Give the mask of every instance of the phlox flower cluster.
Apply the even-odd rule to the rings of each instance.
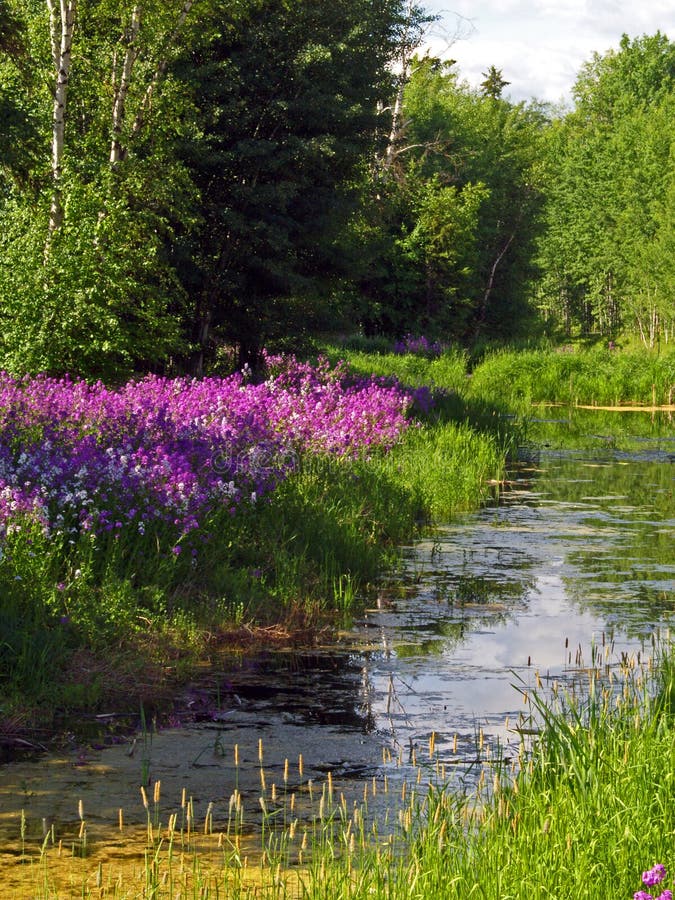
[[[394,353],[401,355],[406,354],[412,354],[423,355],[427,357],[436,357],[441,355],[443,351],[443,347],[441,343],[436,341],[430,341],[426,336],[415,336],[411,334],[407,334],[402,340],[396,342],[394,346]]]
[[[252,384],[240,372],[225,378],[204,379],[147,377],[113,389],[99,383],[43,376],[16,378],[0,372],[0,537],[23,515],[31,515],[49,532],[118,532],[129,527],[142,534],[150,521],[169,523],[181,536],[198,527],[208,513],[220,507],[232,514],[269,493],[305,453],[357,455],[393,445],[408,426],[412,396],[397,385],[369,380],[349,381],[343,367],[332,368],[324,360],[314,367],[290,358],[269,357],[274,373],[264,383]]]
[[[650,869],[642,873],[642,881],[645,886],[652,887],[660,884],[667,878],[667,872],[665,867],[662,863],[657,863]],[[633,896],[634,900],[672,900],[672,891],[669,889],[664,889],[655,899],[651,893],[644,890],[636,891]]]

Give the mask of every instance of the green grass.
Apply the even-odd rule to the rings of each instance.
[[[616,707],[613,693],[596,684],[588,702],[571,701],[561,695],[550,706],[535,697],[535,704],[544,721],[544,731],[530,759],[513,784],[503,783],[467,835],[461,834],[455,815],[445,812],[443,796],[433,797],[429,814],[435,827],[424,826],[413,854],[421,888],[410,896],[432,896],[500,898],[579,898],[630,897],[640,886],[639,873],[660,860],[673,871],[675,840],[675,733],[672,713],[673,661],[664,666],[662,691],[654,700],[647,689],[648,680],[639,670],[625,669],[620,705]],[[447,823],[450,839],[437,840],[443,822]]]
[[[413,538],[420,528],[478,506],[504,474],[506,458],[524,437],[511,412],[537,401],[616,403],[666,401],[675,380],[675,353],[619,352],[605,350],[500,352],[488,355],[468,378],[466,354],[452,348],[436,358],[327,348],[330,356],[345,356],[353,372],[396,377],[411,387],[430,386],[435,390],[435,405],[392,451],[357,460],[306,457],[266,503],[232,517],[217,509],[179,556],[172,554],[173,541],[157,527],[129,541],[81,535],[74,546],[54,547],[27,527],[10,535],[0,566],[3,641],[0,647],[0,689],[6,711],[17,704],[47,708],[103,703],[100,680],[93,678],[87,690],[79,673],[71,671],[71,660],[77,652],[139,654],[160,665],[167,653],[187,658],[200,652],[203,635],[247,625],[280,623],[291,630],[311,627],[331,617],[346,618],[364,602],[382,574],[396,564],[398,545]],[[155,647],[148,647],[147,634],[157,638]]]
[[[466,386],[468,355],[460,349],[448,349],[440,356],[430,359],[416,354],[396,354],[392,352],[380,352],[376,353],[359,350],[350,350],[333,346],[324,346],[323,351],[334,364],[340,359],[347,362],[351,370],[365,376],[396,377],[404,384],[414,387],[424,386],[441,388],[463,394]]]
[[[530,697],[544,726],[539,742],[514,773],[499,755],[491,761],[479,797],[451,794],[440,781],[427,791],[428,764],[415,794],[395,798],[388,829],[369,819],[367,790],[360,808],[347,807],[320,787],[301,816],[288,807],[274,806],[264,786],[265,825],[255,847],[235,824],[191,823],[184,807],[172,822],[160,823],[151,804],[144,847],[132,872],[101,868],[77,836],[58,862],[58,836],[49,836],[33,851],[27,846],[11,881],[33,897],[318,898],[537,900],[623,900],[640,888],[640,873],[658,861],[675,868],[675,664],[669,645],[651,668],[628,661],[621,667],[619,688],[595,678],[589,700],[572,700],[560,688],[552,698]],[[397,547],[425,523],[474,507],[485,495],[489,480],[502,477],[505,454],[518,435],[500,416],[497,403],[539,400],[607,403],[651,402],[653,383],[660,403],[673,380],[673,356],[595,352],[568,353],[539,352],[489,356],[474,372],[470,385],[456,357],[447,362],[396,358],[399,377],[414,385],[433,382],[449,392],[427,424],[412,431],[390,454],[354,461],[306,459],[268,504],[239,519],[216,515],[208,525],[218,539],[205,547],[196,568],[163,552],[159,566],[140,569],[141,548],[107,548],[102,560],[80,547],[81,574],[66,573],[73,618],[62,633],[54,618],[53,559],[35,551],[34,537],[16,535],[11,568],[2,569],[6,642],[1,650],[18,670],[24,689],[35,683],[48,692],[50,665],[83,639],[111,646],[111,636],[131,635],[140,625],[188,632],[213,623],[311,619],[323,610],[347,616],[385,567],[395,564]],[[354,356],[358,371],[391,373],[392,362]],[[39,640],[35,654],[21,629],[26,613]]]
[[[610,351],[604,347],[587,350],[535,350],[515,352],[506,350],[489,355],[474,369],[471,380],[470,396],[488,398],[500,397],[506,402],[517,404],[539,402],[578,404],[619,405],[639,404],[646,405],[665,405],[675,399],[675,349],[655,353],[646,350],[622,351]]]

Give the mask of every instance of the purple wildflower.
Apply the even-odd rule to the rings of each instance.
[[[410,354],[423,355],[429,357],[435,357],[440,356],[443,351],[443,346],[440,342],[434,341],[430,341],[426,336],[415,336],[411,334],[407,334],[404,339],[395,343],[394,348],[394,353],[399,354]]]
[[[408,418],[414,398],[423,406],[426,398],[414,397],[394,380],[348,378],[343,363],[333,367],[323,358],[314,366],[289,357],[266,357],[271,376],[263,384],[251,384],[239,373],[226,378],[172,379],[149,376],[116,389],[66,378],[56,379],[43,375],[18,379],[0,371],[0,539],[29,520],[47,536],[54,534],[73,540],[77,534],[104,535],[130,528],[141,537],[152,523],[168,526],[183,537],[198,529],[208,515],[221,508],[235,515],[240,507],[261,501],[294,469],[301,454],[316,453],[347,457],[370,454],[375,447],[386,450],[398,441],[410,422]]]
[[[650,886],[656,885],[662,882],[666,876],[667,873],[664,865],[659,863],[654,865],[650,870],[643,872],[642,876],[642,880],[645,885]]]

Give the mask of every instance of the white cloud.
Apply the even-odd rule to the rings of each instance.
[[[460,75],[476,87],[483,80],[482,75],[491,64],[502,70],[503,77],[511,83],[506,92],[514,101],[534,97],[552,102],[570,98],[572,86],[583,63],[591,58],[594,52],[604,53],[617,47],[624,32],[633,38],[659,31],[675,40],[675,4],[661,0],[646,0],[638,5],[632,0],[484,0],[458,0],[449,8],[446,0],[430,0],[425,4],[430,12],[441,15],[441,21],[431,31],[428,42],[431,51],[457,60]],[[458,30],[464,35],[448,48],[447,42]]]

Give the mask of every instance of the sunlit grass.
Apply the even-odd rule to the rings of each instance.
[[[570,404],[625,405],[636,404],[648,406],[672,404],[675,397],[675,350],[669,349],[658,353],[645,350],[619,351],[602,348],[587,350],[555,350],[497,351],[486,357],[472,372],[470,396],[500,398],[513,404],[539,402]]]
[[[441,388],[459,393],[464,393],[467,380],[468,355],[459,348],[448,348],[441,354],[432,358],[412,353],[398,354],[390,351],[376,353],[328,346],[323,349],[332,361],[343,360],[347,362],[351,370],[365,376],[396,377],[404,384],[414,387],[424,386]]]

